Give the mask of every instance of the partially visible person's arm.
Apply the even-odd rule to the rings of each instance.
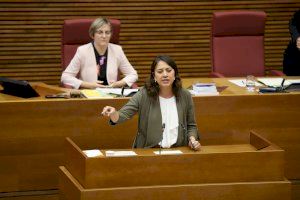
[[[290,21],[289,26],[289,28],[292,39],[293,42],[296,43],[297,48],[300,49],[300,35],[299,31],[300,27],[296,27],[298,26],[297,25],[299,26],[300,22],[299,23],[300,17],[300,10],[295,13]]]
[[[102,88],[107,86],[103,85],[102,86],[103,81],[90,82],[82,81],[80,85],[80,88],[85,88],[89,89]]]
[[[123,79],[118,81],[117,81],[110,84],[109,86],[115,88],[121,88],[128,85],[127,84]]]

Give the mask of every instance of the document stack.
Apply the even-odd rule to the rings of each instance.
[[[208,96],[219,95],[219,91],[218,93],[215,83],[194,83],[192,87],[192,90],[190,90],[191,94],[192,94],[196,96]]]

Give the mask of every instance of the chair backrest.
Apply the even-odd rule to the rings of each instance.
[[[88,43],[93,40],[91,39],[89,35],[89,28],[91,24],[95,19],[68,19],[70,20],[65,20],[62,29],[61,51],[62,58],[61,59],[61,65],[63,71],[68,65],[75,54],[78,46]],[[109,19],[110,23],[112,24],[112,28],[113,32],[110,42],[113,43],[117,44],[119,43],[119,39],[120,27],[121,23],[120,20],[116,19]]]
[[[220,12],[214,12],[212,19],[211,42],[211,48],[212,70],[214,72],[220,73],[227,77],[231,76],[232,77],[243,76],[247,75],[264,76],[265,72],[264,59],[264,34],[266,17],[266,13],[262,11],[224,11]]]

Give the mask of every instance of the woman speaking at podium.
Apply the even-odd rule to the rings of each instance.
[[[148,148],[157,147],[168,148],[188,145],[195,150],[200,150],[200,146],[198,132],[194,114],[194,104],[190,92],[182,87],[181,81],[176,63],[168,56],[162,55],[155,58],[152,64],[150,77],[146,82],[144,87],[129,100],[130,101],[118,111],[114,107],[106,106],[103,108],[102,115],[109,117],[111,124],[118,124],[131,118],[137,113],[139,114],[138,127],[138,132],[135,140],[133,144],[135,148]]]

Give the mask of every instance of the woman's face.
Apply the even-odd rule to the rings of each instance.
[[[111,37],[111,29],[109,25],[107,24],[105,24],[99,28],[95,33],[93,38],[96,45],[99,46],[103,47],[107,47]]]
[[[173,68],[163,61],[159,61],[156,66],[155,69],[154,74],[154,78],[156,82],[157,82],[161,89],[163,87],[168,87],[172,88],[172,85],[175,79],[175,72]]]

